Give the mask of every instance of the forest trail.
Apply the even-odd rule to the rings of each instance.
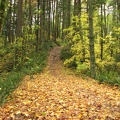
[[[44,70],[42,73],[33,76],[33,80],[27,75],[23,80],[21,84],[14,92],[11,96],[12,96],[12,100],[11,100],[0,108],[0,120],[120,120],[120,91],[112,87],[106,86],[108,85],[99,84],[93,80],[87,77],[85,81],[81,78],[67,72],[65,70],[62,66],[62,62],[59,57],[60,53],[60,47],[55,47],[52,51],[51,49],[50,55],[48,59],[48,65]]]

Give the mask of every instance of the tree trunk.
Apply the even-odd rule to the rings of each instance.
[[[18,8],[17,19],[16,32],[16,44],[18,44],[20,36],[21,38],[22,36],[22,8],[23,0],[18,0]],[[19,48],[15,47],[14,61],[14,67],[16,67],[18,59],[18,49]]]
[[[18,0],[18,8],[17,19],[16,32],[16,37],[22,37],[22,8],[23,0]]]
[[[93,8],[93,4],[94,0],[88,0],[88,5],[89,9],[88,13],[89,21],[89,39],[90,53],[90,67],[91,77],[94,78],[96,77],[95,63],[95,58],[94,45],[94,39],[93,26],[93,12],[94,14]]]
[[[38,49],[39,43],[39,28],[37,28],[35,32],[36,32],[36,53],[38,53],[38,51],[39,47]],[[36,20],[36,25],[39,26],[39,14],[37,13],[36,18],[35,22]],[[37,10],[39,11],[40,4],[39,0],[38,0],[37,5]]]
[[[2,25],[4,16],[5,8],[5,4],[6,0],[1,0],[0,9],[0,33],[2,30]]]
[[[100,45],[100,49],[101,53],[100,51],[100,57],[102,61],[103,58],[103,36],[104,38],[103,31],[103,5],[101,3],[101,34]]]

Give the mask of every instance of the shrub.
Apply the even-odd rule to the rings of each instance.
[[[117,73],[118,74],[120,74],[120,62],[115,62],[101,61],[97,61],[96,64],[97,71],[101,72],[104,71],[110,72],[113,71]]]
[[[60,55],[60,57],[64,62],[67,58],[68,59],[72,57],[72,53],[70,51],[70,47],[69,46],[67,47],[62,48]]]
[[[7,98],[7,96],[9,96],[11,92],[13,92],[15,88],[17,88],[22,78],[25,74],[22,72],[17,72],[13,71],[10,73],[9,74],[6,79],[7,80],[4,80],[0,79],[0,105],[1,105],[6,102]]]
[[[39,54],[37,54],[34,52],[33,52],[28,56],[30,57],[27,57],[24,64],[21,65],[23,66],[19,66],[6,73],[3,72],[1,76],[0,77],[0,105],[4,104],[7,100],[8,97],[11,93],[12,92],[17,88],[23,77],[27,74],[32,75],[36,73],[41,72],[42,70],[45,66],[47,61],[47,57],[50,49],[51,49],[52,43],[48,45],[47,44],[47,49],[43,49],[43,47],[42,45],[42,50],[39,51]],[[44,45],[46,45],[45,43]]]
[[[116,72],[110,71],[112,72],[109,72],[105,71],[107,72],[103,71],[105,72],[100,72],[97,74],[97,78],[96,79],[101,83],[106,83],[110,85],[115,86],[113,85],[120,87],[120,77]]]
[[[89,72],[90,71],[89,68],[89,64],[84,62],[85,63],[80,63],[80,62],[77,64],[76,71],[82,74],[90,75]]]

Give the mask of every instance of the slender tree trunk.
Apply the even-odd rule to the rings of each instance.
[[[67,27],[71,26],[70,25],[71,15],[71,0],[68,0],[67,11]]]
[[[93,4],[94,0],[88,0],[89,12],[88,10],[89,22],[89,38],[90,52],[90,67],[91,77],[94,78],[96,77],[95,64],[95,58],[94,45],[94,39],[93,26],[93,11],[94,13],[93,8]]]
[[[12,43],[12,28],[11,30],[12,26],[12,0],[10,0],[10,4],[9,2],[10,6],[9,11],[9,23],[8,27],[9,25],[8,29],[9,29],[8,33],[8,37],[9,43]]]
[[[43,19],[42,16],[43,16],[41,12],[40,17],[40,41],[42,44],[43,38],[43,33],[41,32],[43,32],[42,28],[43,22],[42,24]],[[40,2],[40,9],[42,9],[43,0],[42,2],[42,0],[38,1]]]
[[[18,0],[18,8],[17,19],[16,32],[16,37],[22,37],[22,8],[23,0]]]
[[[37,28],[36,31],[36,53],[38,53],[39,40],[39,28]],[[36,25],[39,26],[39,14],[36,15],[36,19],[35,22],[36,20]],[[37,7],[38,12],[39,10],[40,4],[39,0],[38,0]]]
[[[76,12],[77,0],[74,0],[74,16],[78,14]]]
[[[120,62],[120,35],[117,35],[116,38],[117,38],[116,42],[118,43],[118,49],[116,51],[116,62]],[[120,0],[118,0],[116,1],[117,7],[117,29],[120,28]]]
[[[16,32],[16,44],[17,44],[20,37],[22,37],[22,10],[23,0],[18,0],[18,8],[17,19]],[[14,65],[16,68],[18,57],[18,49],[19,48],[15,47],[15,51],[14,60]]]
[[[31,2],[32,4],[31,0],[29,0],[29,33],[32,33],[32,26],[31,28],[32,24],[32,9]]]
[[[118,16],[118,20],[120,23],[120,0],[117,0],[117,4]],[[119,24],[119,26],[120,26],[120,25]]]
[[[103,5],[101,3],[101,34],[100,45],[100,49],[101,53],[100,51],[100,57],[102,61],[103,58],[103,36],[104,38],[103,33]]]
[[[82,10],[81,3],[82,5],[81,0],[78,1],[79,7],[79,15],[78,13],[79,20],[79,29],[80,39],[82,42],[82,46],[83,44],[82,49],[82,61],[85,61],[85,52],[84,41],[83,36],[82,23],[81,18]]]
[[[62,19],[62,31],[67,27],[65,27],[66,23],[66,13],[65,9],[66,5],[66,0],[63,0],[63,4],[62,8],[63,6]],[[65,32],[62,32],[62,39],[64,39],[64,38],[66,34]]]
[[[45,36],[46,30],[46,24],[45,20],[46,16],[46,9],[45,11],[46,5],[46,0],[43,0],[43,7],[42,5],[43,13],[43,22],[42,20],[43,24],[42,26],[43,28],[43,33],[42,31],[43,35],[43,41],[41,42],[46,42],[47,41]]]
[[[50,21],[51,7],[51,0],[49,0],[48,3],[48,40],[50,40],[50,34],[51,30]]]
[[[16,6],[15,2],[16,4],[15,0],[13,0],[13,11],[12,24],[12,44],[14,42],[15,34],[16,30],[15,32],[16,27],[15,25],[16,17],[16,8],[15,10]]]
[[[81,5],[79,4],[81,4],[81,0],[74,0],[74,16],[78,16],[79,14]]]
[[[5,4],[6,0],[1,0],[0,9],[0,33],[2,29],[2,27],[3,21],[5,9]]]

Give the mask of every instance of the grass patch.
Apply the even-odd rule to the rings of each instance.
[[[9,73],[5,80],[1,79],[0,80],[0,105],[4,104],[7,100],[7,98],[10,94],[10,93],[14,91],[14,88],[15,90],[18,86],[22,78],[22,76],[23,78],[25,74],[24,73],[20,71],[19,72],[11,71],[13,72]]]

